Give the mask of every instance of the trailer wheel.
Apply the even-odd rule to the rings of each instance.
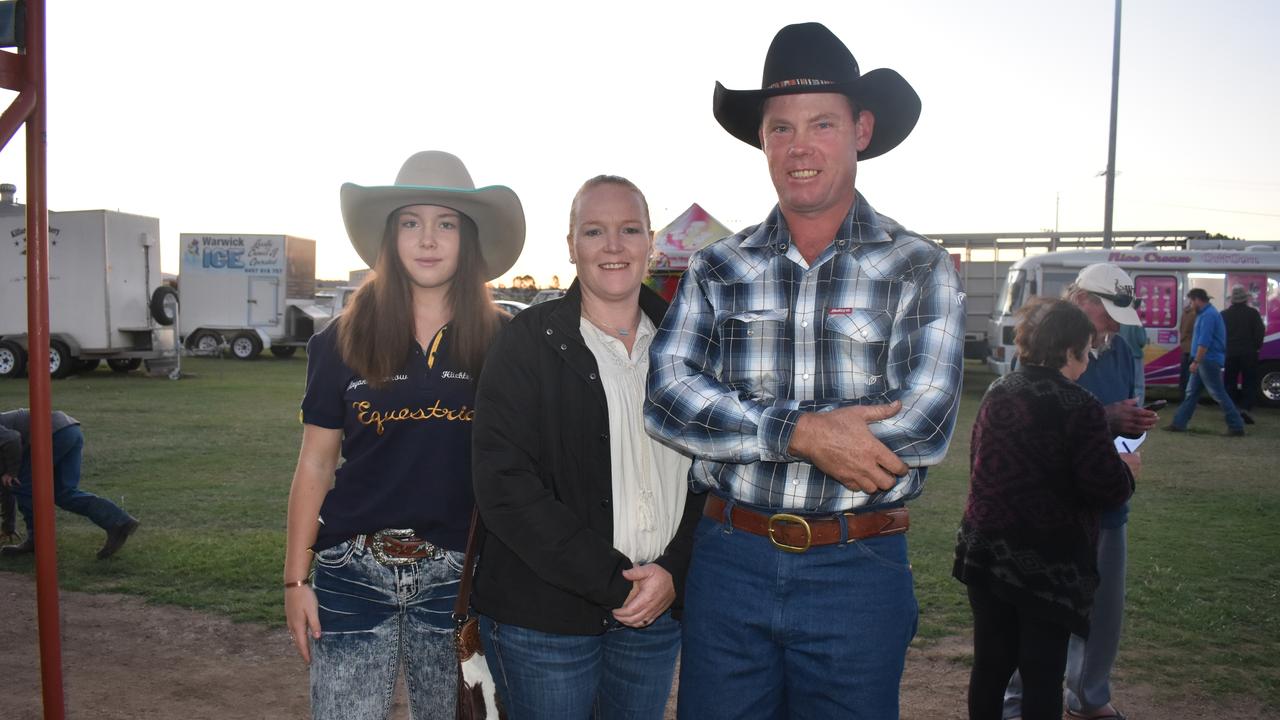
[[[1257,398],[1260,404],[1267,407],[1280,407],[1280,362],[1267,362],[1262,364],[1259,370],[1259,384],[1257,390]]]
[[[78,373],[85,373],[94,371],[100,366],[100,358],[90,358],[86,359],[82,358],[77,360],[77,363],[75,371]]]
[[[58,379],[65,378],[75,371],[77,364],[77,360],[71,356],[69,348],[64,342],[55,339],[50,341],[49,360],[49,369],[51,378]]]
[[[273,355],[280,358],[288,358],[293,356],[297,350],[297,346],[292,346],[272,345],[270,350]]]
[[[262,350],[262,343],[260,339],[256,334],[248,333],[240,333],[233,338],[230,344],[232,355],[238,359],[245,360],[250,360],[256,358]]]
[[[108,365],[112,371],[122,373],[131,372],[141,366],[141,359],[137,358],[115,358],[113,359],[108,359]]]
[[[187,341],[188,348],[194,353],[202,355],[213,355],[217,354],[222,344],[222,339],[220,335],[215,332],[204,330],[200,330],[193,334]]]
[[[25,351],[17,343],[10,341],[0,341],[0,378],[19,378],[25,373],[27,360]]]
[[[149,306],[152,317],[159,324],[165,326],[173,325],[177,321],[178,307],[178,293],[173,287],[162,285],[155,289],[151,298]]]

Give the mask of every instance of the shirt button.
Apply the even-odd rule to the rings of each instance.
[[[609,434],[607,433],[602,433],[599,437],[599,439],[603,442],[608,441],[609,439]]]
[[[799,324],[801,324],[801,327],[803,327],[807,328],[809,323],[807,322],[809,321],[803,321]]]
[[[565,344],[561,344],[559,349],[562,351],[568,350],[567,349],[567,345]]]
[[[859,332],[862,337],[866,337],[867,336],[867,332],[864,330],[860,330]]]
[[[810,376],[808,373],[804,373],[803,375],[802,373],[802,379],[807,380],[808,380]]]
[[[548,327],[545,331],[546,335],[547,335],[549,336],[553,334],[553,330],[549,328]]]
[[[611,505],[611,500],[607,499],[600,500],[600,506],[603,508],[609,508]]]
[[[589,379],[593,381],[597,379],[597,374],[593,372],[589,374]]]

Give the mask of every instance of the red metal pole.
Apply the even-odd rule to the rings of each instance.
[[[45,720],[65,718],[65,702],[62,678],[56,543],[52,470],[51,396],[49,363],[48,252],[46,72],[45,51],[45,0],[33,0],[27,4],[27,32],[25,54],[28,90],[36,97],[34,109],[26,122],[28,204],[27,211],[28,366],[31,419],[31,452],[37,581],[37,599],[43,707]]]

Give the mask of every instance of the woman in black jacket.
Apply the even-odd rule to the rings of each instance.
[[[568,249],[579,276],[563,298],[533,306],[517,315],[490,350],[477,395],[473,445],[473,475],[477,502],[486,531],[473,592],[487,658],[511,718],[661,717],[671,686],[681,629],[671,609],[677,607],[702,497],[687,492],[689,459],[647,437],[641,413],[650,340],[666,309],[665,301],[641,284],[652,247],[647,204],[639,190],[624,178],[601,176],[588,181],[573,199]]]

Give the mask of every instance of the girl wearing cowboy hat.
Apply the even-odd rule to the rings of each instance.
[[[307,384],[301,408],[302,446],[290,493],[284,583],[286,622],[301,657],[310,664],[312,707],[315,718],[385,718],[397,675],[403,667],[414,719],[454,717],[457,671],[451,612],[456,598],[473,499],[470,482],[470,442],[476,378],[501,321],[484,282],[507,272],[521,252],[525,228],[522,207],[515,193],[502,185],[476,189],[462,161],[444,152],[421,152],[407,159],[394,185],[370,188],[347,183],[340,189],[343,218],[354,248],[376,273],[357,293],[349,310],[308,343]]]
[[[551,718],[661,718],[670,692],[681,631],[677,613],[702,496],[690,495],[686,478],[691,460],[646,435],[642,415],[649,343],[667,308],[660,296],[642,285],[653,244],[646,200],[633,183],[614,175],[587,180],[571,203],[568,249],[579,275],[564,297],[521,311],[493,345],[476,399],[474,484],[487,535],[473,593],[486,657],[512,720]]]

